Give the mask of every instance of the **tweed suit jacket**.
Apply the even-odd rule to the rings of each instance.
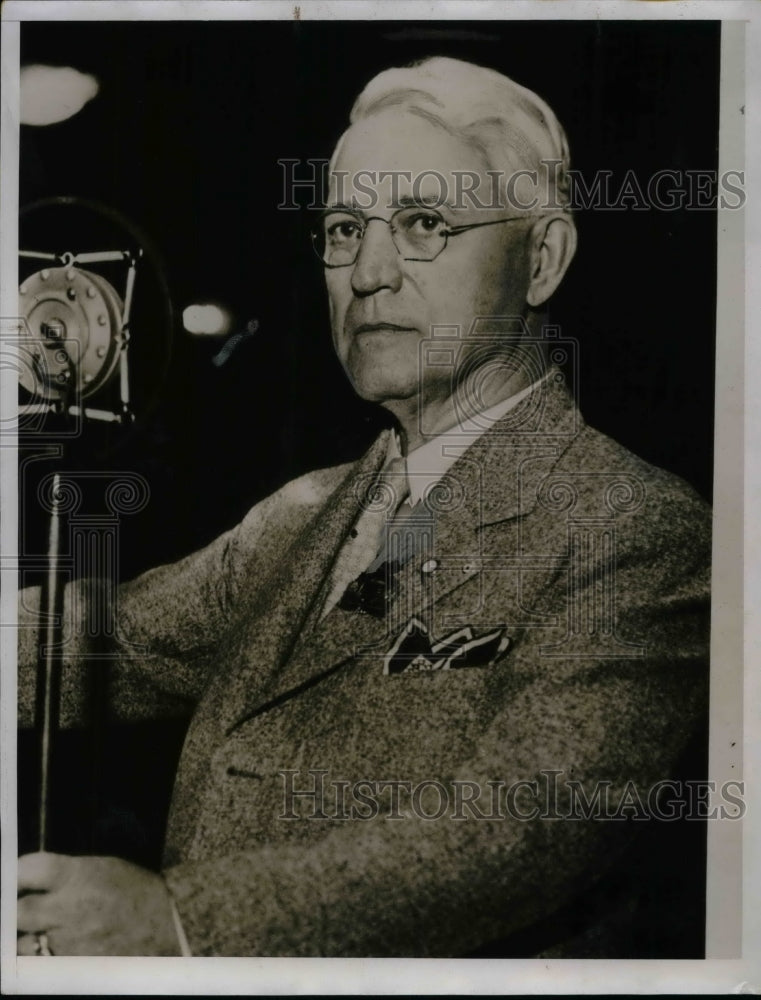
[[[118,590],[119,659],[112,686],[114,711],[131,721],[172,712],[193,713],[173,790],[163,869],[194,955],[454,956],[472,953],[485,944],[539,924],[559,908],[572,904],[622,858],[632,835],[630,823],[577,816],[580,788],[591,802],[602,787],[610,802],[670,777],[706,706],[711,511],[685,483],[637,458],[585,424],[561,381],[550,378],[458,456],[439,488],[432,545],[405,566],[383,616],[335,609],[319,620],[330,567],[358,516],[363,490],[384,462],[387,431],[357,463],[307,474],[258,504],[237,527],[182,562],[150,571]],[[82,672],[74,652],[68,656],[64,682],[64,721],[78,722]],[[488,655],[470,655],[468,642],[487,636]],[[572,943],[536,954],[580,955]]]

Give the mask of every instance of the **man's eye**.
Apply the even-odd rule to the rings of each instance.
[[[343,219],[326,223],[326,235],[328,240],[333,243],[340,243],[358,239],[361,236],[362,230],[359,224],[354,220]]]
[[[436,214],[424,212],[419,212],[406,217],[403,221],[403,225],[406,231],[412,235],[427,235],[434,234],[444,227],[444,222],[442,218]]]

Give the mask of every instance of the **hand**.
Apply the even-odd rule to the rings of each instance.
[[[35,853],[20,857],[18,866],[18,903],[18,929],[17,950],[19,955],[39,954],[35,934],[45,932],[54,955],[171,956],[181,954],[173,921],[169,893],[161,876],[123,860],[111,857],[76,857],[47,853]]]

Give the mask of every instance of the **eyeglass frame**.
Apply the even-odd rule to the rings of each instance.
[[[353,210],[343,207],[323,210],[323,218],[331,213],[341,213],[355,217],[363,226],[362,236],[357,247],[357,252],[353,260],[345,264],[329,264],[319,252],[316,245],[318,235],[314,226],[310,231],[311,244],[317,257],[326,269],[338,269],[352,266],[356,263],[364,236],[370,221],[379,221],[388,225],[391,231],[391,238],[398,255],[402,256],[394,238],[393,221],[397,215],[404,211],[408,211],[417,207],[438,216],[447,228],[443,231],[444,239],[443,247],[432,258],[401,257],[406,261],[429,263],[433,262],[446,250],[450,236],[455,236],[474,229],[504,223],[529,219],[529,215],[517,216],[483,222],[467,224],[456,226],[447,226],[446,221],[435,208],[424,206],[404,205],[394,211],[390,219],[385,219],[378,216],[370,216],[364,219]]]

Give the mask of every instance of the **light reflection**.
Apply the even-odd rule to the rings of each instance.
[[[187,306],[183,312],[183,324],[186,331],[195,335],[221,336],[229,331],[232,321],[230,313],[222,307],[212,303],[199,303]]]
[[[62,122],[78,113],[99,92],[99,83],[94,76],[80,72],[74,68],[34,64],[22,67],[20,73],[20,122],[25,125],[42,126]]]

